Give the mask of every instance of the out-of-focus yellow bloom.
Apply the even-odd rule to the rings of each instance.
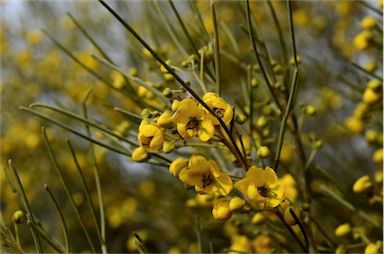
[[[364,253],[365,254],[378,254],[380,250],[381,246],[380,242],[376,243],[369,243],[366,247]]]
[[[126,245],[127,250],[131,252],[137,252],[137,248],[136,244],[137,238],[136,240],[135,236],[131,235],[127,240]],[[137,232],[137,233],[143,241],[146,241],[148,238],[148,232],[143,230],[141,230]]]
[[[316,114],[316,108],[314,106],[310,105],[308,105],[305,109],[305,113],[308,115],[312,116]]]
[[[148,148],[154,150],[158,150],[162,147],[164,140],[163,130],[157,125],[152,123],[147,123],[143,122],[139,127],[138,140],[141,147]]]
[[[128,121],[122,121],[116,128],[115,133],[121,135],[123,135],[126,130],[130,127],[130,122]]]
[[[360,50],[364,50],[370,47],[373,35],[372,34],[370,31],[365,30],[361,32],[354,37],[353,43],[356,49]]]
[[[259,148],[257,152],[258,157],[262,158],[266,158],[270,155],[270,151],[268,147],[266,146],[263,146],[259,147]]]
[[[150,180],[145,180],[140,183],[139,188],[140,193],[145,197],[150,197],[154,194],[156,189],[156,185],[155,185],[154,181]]]
[[[365,191],[370,188],[371,188],[372,184],[369,176],[366,175],[361,177],[354,183],[353,188],[353,190],[354,192],[359,193]]]
[[[283,144],[283,145],[281,149],[280,156],[280,161],[284,163],[288,163],[292,161],[294,151],[292,147],[293,146],[291,146],[287,144]]]
[[[229,207],[230,211],[235,211],[241,209],[245,204],[245,200],[239,197],[234,197],[230,200]]]
[[[264,221],[265,216],[260,212],[259,212],[255,214],[252,218],[251,222],[254,224],[258,224],[262,222],[263,221]]]
[[[267,122],[268,122],[266,117],[264,116],[260,116],[257,121],[256,124],[257,127],[262,128],[266,126]]]
[[[232,213],[229,208],[229,201],[224,199],[218,199],[218,200],[214,202],[214,204],[212,212],[214,218],[218,220],[222,220],[224,221],[229,219],[232,215]]]
[[[339,245],[336,250],[335,253],[336,254],[345,254],[346,253],[346,249],[344,245]]]
[[[363,101],[368,104],[373,104],[380,100],[381,96],[380,92],[378,90],[377,93],[374,89],[368,88],[364,91],[363,97]]]
[[[230,252],[231,254],[238,253],[248,253],[252,252],[251,245],[249,240],[246,236],[240,235],[234,235],[231,239],[231,244],[230,249],[234,251],[235,252]]]
[[[140,146],[141,147],[139,147],[133,151],[131,158],[133,161],[140,162],[146,161],[148,158],[148,154],[146,149]]]
[[[113,86],[118,89],[121,89],[123,86],[125,82],[124,76],[120,73],[116,71],[113,71],[110,76],[111,76]]]
[[[213,137],[214,133],[214,127],[212,123],[207,116],[206,112],[199,106],[197,102],[191,99],[185,99],[180,102],[176,111],[172,117],[172,121],[177,124],[177,129],[179,134],[184,138],[189,138],[197,136],[203,141],[207,141]]]
[[[378,135],[377,131],[370,129],[372,130],[367,130],[365,134],[365,138],[368,143],[375,143],[377,139]]]
[[[304,8],[300,8],[300,9],[295,10],[293,14],[293,21],[295,25],[300,26],[305,26],[309,24],[310,18],[309,14],[308,9]]]
[[[377,67],[377,65],[375,61],[372,61],[368,62],[368,63],[364,65],[364,69],[369,72],[371,73],[375,71]]]
[[[381,148],[379,149],[378,149],[374,152],[373,157],[374,162],[378,164],[381,164],[383,161],[383,149]]]
[[[230,177],[225,172],[221,172],[216,162],[212,160],[208,160],[200,155],[192,155],[189,160],[188,167],[182,169],[179,173],[179,177],[181,181],[191,186],[195,186],[195,190],[201,194],[217,193],[223,196],[227,195],[231,191],[233,187],[233,183]]]
[[[28,31],[27,36],[27,41],[33,45],[39,45],[41,43],[42,39],[42,35],[40,31],[38,30],[30,30],[32,31]]]
[[[345,125],[348,130],[355,134],[361,134],[363,130],[364,126],[362,120],[358,118],[353,116],[348,118],[347,118],[345,122]]]
[[[99,67],[99,62],[93,58],[91,53],[87,52],[79,52],[78,54],[78,58],[80,62],[81,62],[86,66],[91,69],[95,69]]]
[[[351,228],[350,224],[346,223],[345,224],[339,225],[335,230],[335,235],[339,237],[342,237],[350,233],[351,232]]]
[[[31,53],[27,50],[22,50],[24,51],[20,51],[16,57],[17,58],[17,62],[20,66],[24,68],[28,66],[30,63],[32,59]]]
[[[268,167],[265,170],[252,165],[248,170],[245,178],[235,183],[236,188],[249,197],[249,199],[257,203],[261,208],[268,207],[275,207],[279,205],[283,200],[284,189],[282,185],[279,184],[277,176],[273,169]]]
[[[367,85],[368,88],[375,90],[375,91],[381,87],[381,82],[377,79],[373,79],[369,81]]]
[[[283,186],[284,186],[284,197],[288,199],[292,202],[296,202],[295,201],[298,195],[298,193],[296,185],[297,185],[295,180],[292,175],[288,174],[286,174],[280,179],[279,180],[279,184]]]
[[[358,103],[353,113],[353,116],[360,119],[364,117],[368,110],[368,105],[365,103],[361,102],[359,103]]]
[[[169,169],[170,173],[174,176],[178,176],[181,170],[185,168],[187,168],[189,160],[185,158],[180,157],[175,160],[170,164]]]
[[[256,253],[260,253],[261,254],[266,253],[270,253],[272,250],[272,240],[269,236],[265,235],[258,235],[252,243],[253,248]]]
[[[297,224],[296,220],[295,219],[292,214],[291,215],[290,209],[292,209],[297,217],[300,218],[300,211],[299,209],[295,207],[290,206],[286,208],[285,207],[283,218],[284,216],[284,220],[288,225],[292,226]]]
[[[151,91],[146,88],[142,86],[139,86],[137,92],[139,96],[144,98],[150,100],[154,98],[155,98],[155,96]],[[153,86],[153,83],[149,81],[145,82],[150,86]]]
[[[173,123],[172,120],[172,116],[171,112],[167,111],[164,111],[157,120],[157,125],[158,125],[163,128],[169,128],[171,127]]]
[[[215,93],[206,93],[203,98],[204,102],[216,113],[216,115],[220,117],[226,125],[228,125],[232,119],[233,115],[233,110],[231,106],[225,100]],[[211,114],[207,111],[208,118],[209,118],[214,125],[218,125],[220,124],[218,120]]]
[[[361,27],[364,29],[371,29],[375,27],[376,26],[376,22],[377,22],[375,18],[372,16],[366,16],[361,22]]]

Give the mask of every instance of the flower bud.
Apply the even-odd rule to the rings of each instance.
[[[139,162],[143,162],[147,160],[148,158],[148,154],[145,148],[141,147],[136,148],[132,154],[131,159],[134,161]]]
[[[175,149],[175,145],[173,143],[166,141],[163,143],[163,151],[164,153],[168,153],[174,150]]]
[[[341,237],[345,236],[351,232],[351,228],[350,224],[346,223],[341,225],[340,225],[336,228],[335,233],[336,236]]]
[[[259,148],[257,152],[258,157],[262,158],[266,158],[270,155],[270,151],[268,147],[266,146],[263,146],[259,147]]]
[[[215,219],[225,221],[229,219],[232,215],[232,213],[229,208],[229,202],[228,200],[220,199],[214,203],[214,206],[212,212],[213,216]]]
[[[257,213],[253,216],[251,221],[253,225],[254,224],[259,224],[264,221],[264,215],[260,212]]]
[[[15,223],[20,224],[24,222],[25,220],[25,215],[23,211],[22,210],[18,210],[13,214],[12,219]]]
[[[241,209],[245,204],[245,200],[241,199],[243,198],[237,197],[235,197],[231,199],[229,203],[229,210],[231,211],[235,211]]]
[[[163,128],[169,128],[173,125],[172,118],[172,114],[168,111],[164,111],[157,120],[157,125],[158,125]]]
[[[171,163],[169,167],[169,171],[172,175],[177,176],[178,176],[179,172],[183,169],[187,167],[189,160],[185,158],[179,157],[181,158],[178,158]]]

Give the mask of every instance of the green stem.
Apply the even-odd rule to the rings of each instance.
[[[46,183],[44,186],[44,188],[48,194],[52,203],[56,210],[58,214],[60,219],[61,225],[64,235],[65,249],[65,253],[70,253],[70,247],[68,237],[68,232],[64,217],[57,200],[50,189]]]
[[[97,232],[100,239],[102,253],[107,253],[106,239],[105,224],[104,203],[101,185],[99,174],[99,171],[96,160],[96,156],[93,143],[90,143],[91,147],[91,151],[90,152],[92,159],[94,165],[93,166],[96,186],[97,192],[100,211],[100,229],[99,231],[97,220],[94,212],[94,218],[97,228]],[[83,110],[83,114],[85,119],[88,119],[88,114],[86,104],[87,99],[89,94],[87,94],[84,99],[82,103]],[[92,139],[92,135],[90,129],[88,125],[85,125],[86,132],[88,137]],[[74,158],[77,163],[78,168],[80,171],[80,166],[77,161],[76,158],[75,154],[72,148],[72,153]],[[101,234],[100,236],[100,232],[101,230]]]
[[[60,181],[62,185],[74,211],[83,231],[89,244],[93,253],[94,252],[96,251],[95,247],[92,242],[91,238],[85,226],[85,224],[75,203],[70,192],[67,184],[63,176],[62,171],[59,166],[54,155],[50,144],[44,127],[42,127],[42,137],[46,146],[52,163],[55,170],[59,177]]]
[[[294,69],[293,77],[290,91],[287,106],[281,123],[279,133],[277,145],[276,150],[274,166],[274,170],[277,170],[279,163],[281,150],[284,139],[284,136],[289,115],[293,106],[293,100],[295,92],[297,88],[299,72],[298,69]]]
[[[215,76],[216,89],[219,95],[221,96],[222,92],[221,77],[221,69],[220,52],[220,48],[218,30],[218,29],[215,6],[214,1],[212,0],[211,2],[211,6],[212,18],[214,30],[214,49],[215,55],[214,53],[215,70],[216,78]]]
[[[12,159],[9,159],[8,162],[10,168],[11,168],[14,178],[15,178],[18,192],[18,194],[26,212],[26,216],[28,220],[30,220],[31,224],[30,226],[32,235],[36,249],[37,254],[38,253],[43,253],[43,251],[40,239],[35,229],[36,227],[36,222],[35,218],[33,214],[29,203],[25,192],[20,179],[17,172],[16,168],[14,167]]]
[[[260,55],[259,55],[256,44],[254,36],[254,32],[252,26],[250,8],[249,4],[249,0],[247,0],[246,3],[246,14],[247,18],[248,30],[249,35],[257,61],[261,71],[266,84],[269,91],[272,96],[275,103],[281,112],[282,110],[281,104],[273,91],[271,84],[269,80],[266,72],[261,61]]]

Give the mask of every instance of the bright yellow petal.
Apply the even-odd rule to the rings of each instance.
[[[220,195],[225,196],[229,194],[233,188],[233,184],[232,180],[229,176],[229,175],[223,172],[222,172],[219,177],[218,176],[215,180],[215,185],[217,189],[216,191],[220,194]]]
[[[269,188],[273,188],[277,183],[278,182],[278,178],[275,172],[272,168],[268,167],[264,170],[264,177],[265,185],[269,187]]]
[[[205,119],[201,121],[198,131],[198,135],[199,139],[205,142],[212,138],[214,134],[214,127],[212,123],[209,119]]]

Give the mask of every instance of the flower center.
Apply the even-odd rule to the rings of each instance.
[[[155,136],[150,136],[148,137],[144,137],[141,141],[142,146],[147,147],[151,144],[150,143],[154,137]]]
[[[193,117],[194,118],[190,118],[190,119],[186,125],[186,129],[194,129],[198,127],[200,123],[200,120],[197,119]]]
[[[264,197],[267,197],[268,195],[269,189],[264,186],[260,186],[262,187],[258,187],[257,189],[260,195]]]
[[[224,116],[225,110],[221,108],[214,107],[213,110],[217,116],[222,117]]]
[[[210,173],[205,173],[202,175],[202,179],[201,179],[203,184],[203,188],[204,188],[210,185],[213,181],[213,175]]]

